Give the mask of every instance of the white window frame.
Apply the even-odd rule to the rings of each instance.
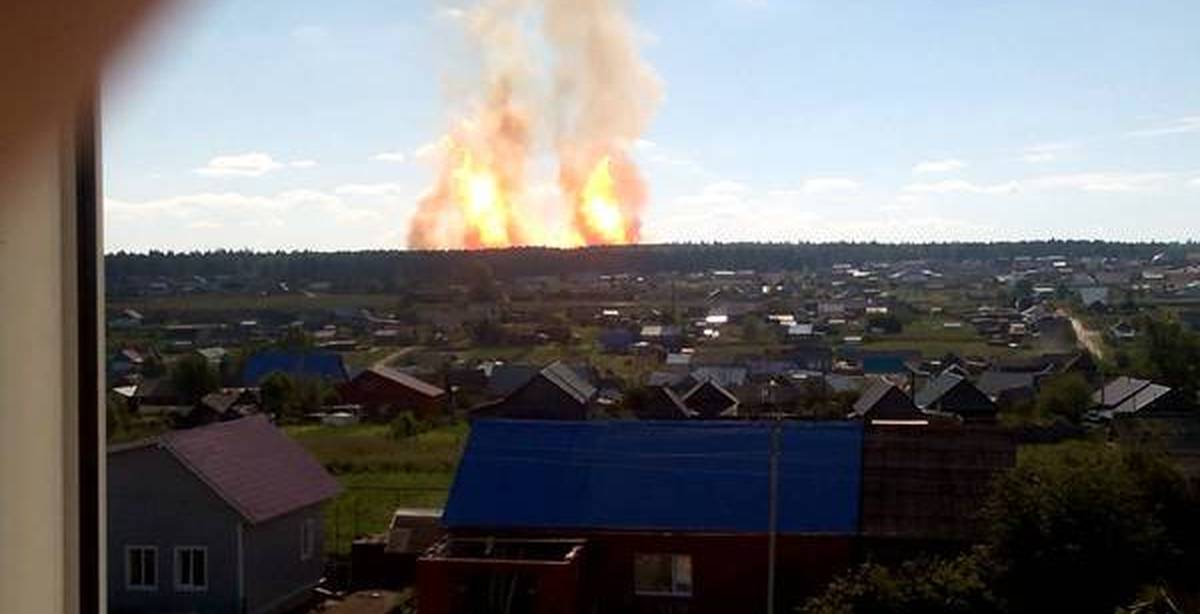
[[[128,545],[124,547],[125,560],[125,590],[130,591],[144,591],[149,592],[158,590],[159,573],[158,548],[153,545]],[[133,555],[135,551],[144,553],[149,551],[153,556],[153,565],[149,568],[153,568],[154,583],[150,584],[143,583],[139,584],[133,584]],[[145,576],[144,555],[138,559],[143,566],[142,573],[143,581]]]
[[[691,555],[683,553],[634,553],[634,593],[638,596],[665,597],[692,597],[694,590],[694,578]],[[669,559],[671,571],[670,590],[657,590],[649,589],[638,586],[637,567],[637,560],[643,557],[657,557]],[[681,576],[686,568],[686,583]],[[682,564],[686,560],[686,565]]]
[[[316,540],[316,520],[313,518],[304,518],[301,523],[300,550],[300,561],[306,561],[310,560],[315,556]]]
[[[174,546],[173,569],[174,588],[176,592],[206,592],[209,585],[209,572],[207,546]],[[195,560],[192,561],[192,576],[187,583],[182,576],[182,557],[185,553],[191,555],[196,552],[201,552],[204,584],[197,584],[193,582],[195,575]]]

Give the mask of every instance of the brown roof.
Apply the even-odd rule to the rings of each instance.
[[[192,429],[170,432],[160,438],[159,443],[176,457],[248,521],[254,524],[330,499],[340,492],[340,486],[308,452],[261,416],[254,416]]]
[[[444,394],[443,390],[416,377],[395,369],[385,366],[377,365],[367,369],[370,372],[404,386],[429,397],[438,397]]]

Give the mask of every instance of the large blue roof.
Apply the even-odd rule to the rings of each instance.
[[[660,530],[710,532],[767,532],[768,526],[770,423],[650,421],[575,422],[518,420],[481,420],[474,423],[442,520],[450,527]],[[855,533],[858,525],[862,431],[858,422],[783,423],[779,469],[779,530],[783,533]]]
[[[340,381],[347,380],[347,374],[341,355],[332,352],[314,351],[297,351],[267,350],[256,353],[247,360],[242,373],[244,385],[256,386],[272,372],[280,372],[299,377],[309,377]]]

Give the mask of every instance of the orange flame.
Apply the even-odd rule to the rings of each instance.
[[[451,172],[453,187],[453,200],[460,208],[465,224],[465,243],[471,247],[506,247],[514,244],[510,231],[513,226],[513,215],[509,197],[503,190],[495,173],[490,169],[475,162],[469,151],[463,151],[460,164]]]

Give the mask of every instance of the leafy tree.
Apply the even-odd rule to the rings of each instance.
[[[980,550],[948,559],[923,559],[907,562],[894,568],[868,563],[833,581],[821,595],[811,600],[797,611],[801,614],[988,614],[1004,611],[1001,601],[992,593],[991,563],[984,552]]]
[[[260,385],[260,401],[264,411],[280,416],[290,413],[295,395],[295,385],[293,379],[285,373],[279,372],[273,372],[263,379]]]
[[[496,300],[499,295],[492,267],[485,261],[481,259],[467,261],[464,268],[464,280],[468,287],[468,299],[474,302],[488,302]]]
[[[414,414],[410,411],[402,411],[397,414],[389,424],[389,430],[388,434],[391,439],[398,440],[415,436],[424,432],[430,429],[430,425],[416,418]]]
[[[998,566],[998,588],[1016,612],[1112,612],[1115,607],[1130,600],[1142,584],[1163,572],[1172,549],[1167,528],[1158,500],[1163,494],[1153,492],[1143,477],[1164,470],[1162,464],[1149,463],[1115,446],[1085,442],[1073,442],[1024,450],[1015,469],[999,478],[985,511],[989,527],[989,545]]]
[[[1177,319],[1149,318],[1143,319],[1141,328],[1143,332],[1142,346],[1143,358],[1140,368],[1140,374],[1180,391],[1180,397],[1194,404],[1200,382],[1200,335],[1185,329]]]
[[[336,399],[336,391],[326,382],[318,378],[294,378],[282,372],[275,372],[268,375],[260,385],[260,398],[264,410],[277,416],[286,421],[298,420],[307,412],[314,411]]]
[[[1037,413],[1044,418],[1061,418],[1071,422],[1078,423],[1091,404],[1091,392],[1090,387],[1084,377],[1077,373],[1068,373],[1047,379],[1042,385],[1036,400]]]
[[[196,403],[205,395],[220,388],[220,377],[218,371],[211,366],[206,358],[197,354],[189,354],[178,361],[171,367],[170,372],[171,381],[175,389],[184,401],[188,403]]]

